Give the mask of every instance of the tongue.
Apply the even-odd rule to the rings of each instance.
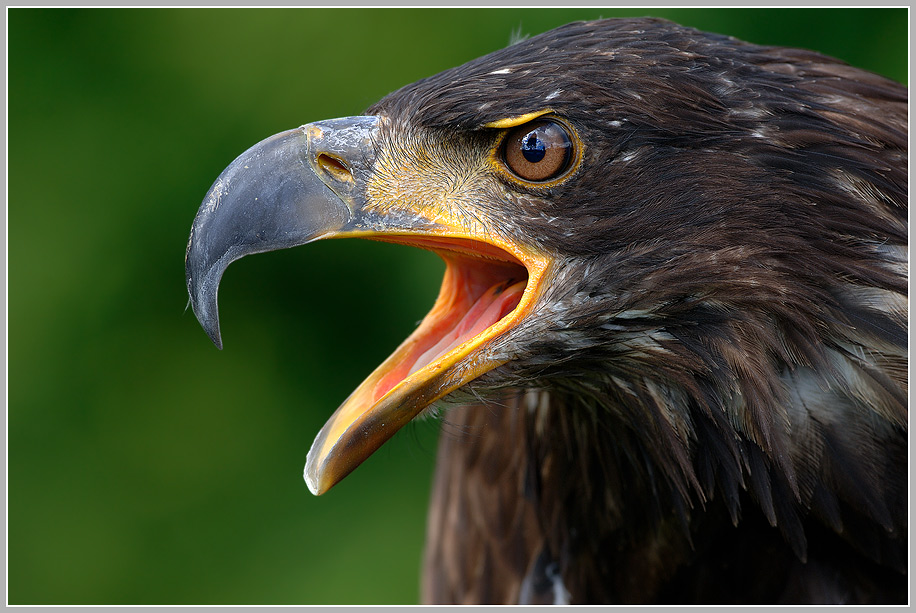
[[[478,335],[512,311],[519,304],[526,285],[523,281],[507,287],[502,283],[495,285],[485,292],[472,306],[453,329],[442,337],[438,342],[419,357],[411,368],[410,375],[466,341]]]

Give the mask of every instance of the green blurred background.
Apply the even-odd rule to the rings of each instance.
[[[513,30],[533,35],[575,19],[651,15],[761,43],[813,48],[904,82],[907,75],[907,10],[825,10],[680,9],[318,10],[179,9],[63,10],[9,9],[8,13],[8,296],[8,598],[10,604],[237,604],[416,603],[426,506],[439,426],[432,422],[412,424],[331,492],[315,499],[302,481],[301,471],[310,442],[335,407],[413,328],[435,298],[443,267],[433,254],[369,241],[330,241],[241,260],[225,273],[220,299],[225,351],[216,351],[186,307],[183,256],[191,221],[210,183],[236,155],[268,135],[314,120],[356,114],[393,89],[507,45]]]

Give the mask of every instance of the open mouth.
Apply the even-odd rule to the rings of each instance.
[[[510,358],[500,353],[492,341],[523,321],[536,299],[536,294],[548,259],[521,253],[517,256],[491,243],[460,237],[377,234],[363,237],[414,246],[435,251],[447,264],[439,295],[432,308],[417,328],[338,408],[315,439],[307,458],[304,477],[312,492],[319,495],[343,478],[409,421],[427,410],[432,404],[473,379],[505,363]]]
[[[246,255],[293,247],[326,238],[356,237],[394,242],[435,251],[447,264],[438,298],[416,330],[344,400],[315,438],[306,461],[304,477],[313,494],[320,494],[341,480],[411,420],[440,399],[514,358],[503,342],[532,312],[552,267],[553,254],[498,234],[489,234],[485,225],[472,231],[455,209],[423,204],[423,198],[399,202],[389,211],[394,194],[388,181],[377,178],[373,169],[380,164],[376,147],[382,119],[373,115],[314,123],[270,137],[246,151],[224,170],[208,193],[193,223],[186,253],[186,278],[192,308],[212,341],[221,348],[217,299],[220,279],[228,264]],[[412,178],[397,190],[416,188]]]
[[[508,252],[489,244],[469,239],[407,236],[377,237],[384,241],[406,244],[435,251],[446,263],[446,270],[437,300],[420,325],[376,372],[377,380],[371,383],[367,399],[372,404],[421,371],[433,370],[443,361],[453,363],[504,331],[520,318],[522,309],[518,308],[525,294],[529,277],[527,268]]]

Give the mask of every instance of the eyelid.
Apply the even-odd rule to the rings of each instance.
[[[482,124],[484,128],[489,128],[504,129],[513,128],[531,122],[536,119],[554,111],[549,108],[523,114],[518,116],[508,117]]]

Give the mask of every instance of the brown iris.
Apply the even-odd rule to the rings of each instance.
[[[508,167],[521,179],[534,182],[548,181],[558,176],[568,168],[572,155],[572,142],[565,128],[555,121],[541,120],[525,124],[510,131],[505,141],[504,158]]]

